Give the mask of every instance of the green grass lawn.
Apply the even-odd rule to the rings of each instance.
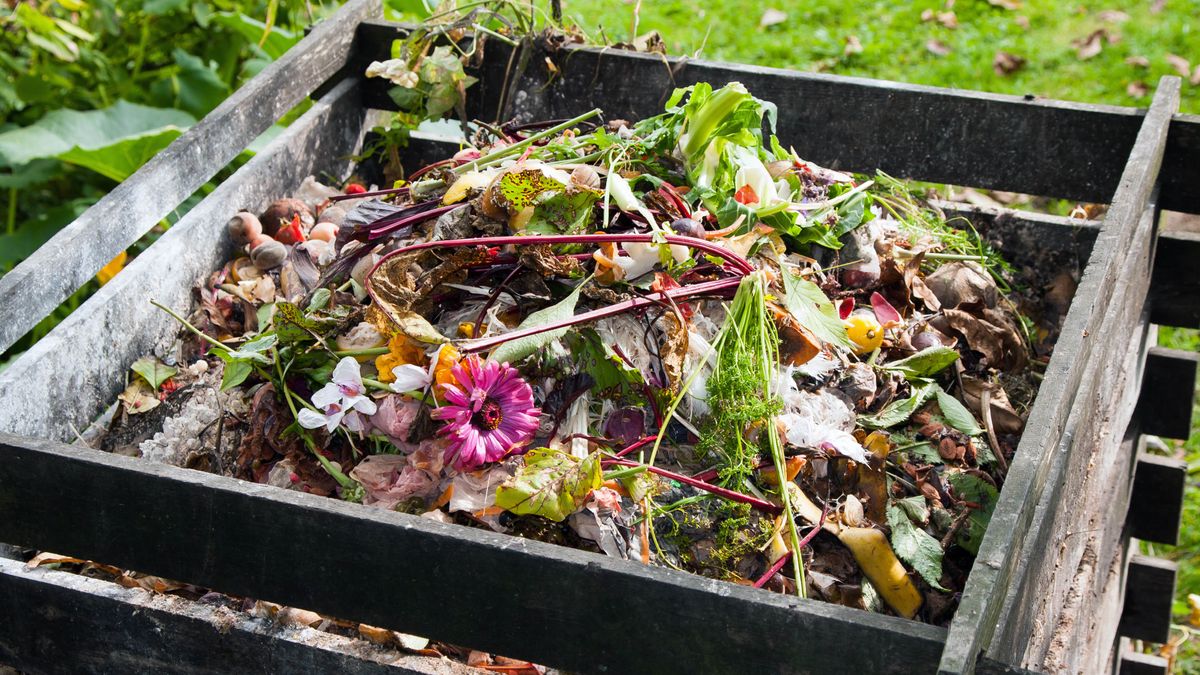
[[[659,30],[671,54],[699,54],[703,58],[870,77],[939,86],[1133,106],[1148,104],[1149,95],[1133,96],[1127,91],[1130,83],[1143,82],[1152,90],[1161,75],[1180,74],[1167,60],[1169,53],[1187,60],[1191,74],[1200,63],[1200,0],[1167,0],[1156,13],[1151,2],[1130,3],[1026,1],[1013,11],[979,0],[952,2],[788,2],[760,3],[689,0],[655,0],[643,2],[637,15],[637,34]],[[630,39],[637,3],[611,0],[564,0],[564,13],[595,39],[602,34],[613,41]],[[1104,30],[1099,53],[1083,61],[1072,41],[1085,39],[1096,30]],[[1000,50],[1025,59],[1025,65],[1008,75],[997,74],[992,62]],[[1182,110],[1200,113],[1200,86],[1184,84]],[[759,24],[768,7],[784,12],[786,20],[764,28]],[[951,28],[936,20],[937,13],[951,11],[958,26]],[[940,57],[926,46],[933,39],[950,50]],[[1144,56],[1149,66],[1130,65],[1125,59]],[[927,9],[936,18],[921,20]],[[856,39],[861,51],[847,48]]]
[[[770,4],[668,0],[643,2],[636,14],[636,34],[660,31],[670,54],[893,80],[930,85],[1127,106],[1146,106],[1160,76],[1180,75],[1168,56],[1184,60],[1198,84],[1183,82],[1181,111],[1200,113],[1200,0],[1128,3],[1025,1],[1014,11],[979,0],[952,2],[953,18],[936,14],[948,11],[944,2],[777,2]],[[1179,547],[1156,547],[1155,553],[1180,562],[1175,620],[1186,624],[1188,593],[1200,594],[1200,430],[1194,427],[1190,441],[1170,443],[1170,453],[1189,462],[1190,477]],[[564,0],[564,12],[594,38],[628,42],[634,33],[636,3],[607,0]],[[1159,342],[1178,349],[1200,350],[1200,332],[1164,329]],[[1181,645],[1176,672],[1200,673],[1200,636]],[[999,74],[992,65],[998,51],[1025,59],[1024,66],[1008,74]],[[1099,53],[1081,60],[1077,44],[1101,29]],[[784,12],[787,19],[766,28],[760,24],[768,7]],[[949,52],[938,56],[926,45],[934,39]],[[1175,631],[1181,639],[1191,635],[1186,628]],[[921,18],[928,9],[934,16],[929,21]],[[1200,410],[1192,419],[1200,425]]]

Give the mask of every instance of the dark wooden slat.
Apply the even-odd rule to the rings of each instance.
[[[1124,605],[1119,629],[1121,636],[1164,644],[1169,640],[1172,602],[1174,597],[1177,568],[1175,562],[1134,554],[1130,559],[1127,574]]]
[[[231,673],[345,673],[349,675],[447,675],[473,673],[472,669],[439,659],[386,652],[363,641],[307,629],[283,627],[220,607],[171,596],[162,596],[71,573],[41,569],[27,570],[21,562],[0,558],[0,615],[6,618],[0,634],[0,664],[10,665],[29,675],[57,673],[177,673],[191,675]]]
[[[207,197],[119,274],[33,347],[0,373],[0,430],[47,438],[72,439],[112,402],[121,389],[130,363],[151,352],[170,357],[179,328],[172,318],[148,305],[151,297],[171,307],[182,308],[191,306],[193,285],[217,269],[231,256],[224,223],[239,209],[258,211],[272,200],[290,194],[309,174],[345,175],[362,137],[365,114],[359,105],[359,83],[347,80],[337,87]]]
[[[1161,325],[1194,328],[1200,328],[1200,272],[1197,268],[1197,263],[1200,259],[1200,233],[1190,232],[1170,232],[1162,235],[1156,260],[1152,285],[1152,308],[1151,321]],[[1194,157],[1193,162],[1200,166],[1200,150]]]
[[[1126,652],[1121,655],[1118,675],[1168,675],[1169,663],[1165,657],[1137,652]]]
[[[1061,478],[1050,475],[1055,455],[1070,448],[1070,439],[1062,446],[1069,416],[1079,391],[1090,392],[1097,375],[1095,366],[1104,359],[1118,335],[1127,336],[1140,315],[1140,303],[1114,292],[1114,284],[1133,272],[1123,264],[1139,251],[1145,252],[1152,247],[1152,233],[1139,239],[1136,235],[1149,207],[1164,153],[1169,122],[1179,103],[1179,79],[1163,78],[1130,155],[1112,205],[1101,228],[1093,255],[1085,270],[1006,481],[949,632],[939,671],[944,674],[973,672],[977,654],[991,644],[1003,604],[1002,599],[1013,580],[1031,572],[1027,569],[1018,569],[1022,543],[1019,538],[1027,532],[1043,489]],[[1125,310],[1110,313],[1110,305]],[[1114,328],[1113,332],[1104,331],[1107,324]]]
[[[1192,418],[1197,368],[1200,363],[1200,354],[1154,346],[1150,351],[1145,369],[1137,412],[1144,433],[1175,439],[1186,440],[1192,431]]]
[[[604,556],[266,486],[51,442],[0,435],[0,540],[102,561],[209,587],[235,595],[247,595],[559,667],[590,672],[846,672],[901,673],[932,670],[941,650],[945,629],[815,601],[808,601]],[[850,643],[870,645],[870,649],[846,649]]]
[[[1130,536],[1142,540],[1177,546],[1183,508],[1183,500],[1187,474],[1187,463],[1181,460],[1142,453],[1138,459],[1127,518]]]
[[[541,53],[531,58],[512,111],[521,117],[569,117],[599,106],[609,118],[638,119],[657,114],[674,87],[707,81],[717,86],[740,80],[756,95],[779,104],[779,136],[807,159],[836,168],[870,171],[879,168],[897,176],[1103,203],[1110,202],[1144,115],[1141,110],[1043,100],[752,66],[677,58],[571,45],[550,56],[560,74],[552,76]],[[1200,213],[1200,194],[1193,188],[1200,180],[1200,117],[1180,115],[1171,123],[1171,143],[1164,163],[1163,208]],[[473,115],[492,120],[503,90],[510,47],[488,40],[479,81],[468,96]],[[406,29],[396,24],[368,21],[361,27],[365,60],[386,58],[390,41]],[[395,107],[386,94],[387,84],[375,80],[368,89],[367,104],[387,109]]]
[[[130,246],[239,154],[249,143],[343,66],[349,55],[356,25],[364,19],[381,16],[379,0],[351,0],[329,19],[315,28],[311,34],[239,89],[196,124],[0,280],[0,353],[13,344],[120,252]]]

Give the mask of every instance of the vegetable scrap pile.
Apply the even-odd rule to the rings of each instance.
[[[717,90],[704,83],[676,91],[661,115],[634,123],[602,119],[599,109],[567,121],[479,127],[467,148],[411,174],[400,187],[370,192],[356,184],[338,190],[310,181],[260,214],[239,213],[228,223],[235,253],[198,291],[198,304],[187,316],[162,306],[188,328],[170,367],[152,356],[138,362],[105,442],[111,448],[274,485],[597,552],[743,584],[941,624],[948,622],[976,554],[1036,389],[1050,334],[1016,311],[1015,271],[966,224],[954,224],[887,175],[853,176],[807,163],[772,134],[776,109],[735,82]]]

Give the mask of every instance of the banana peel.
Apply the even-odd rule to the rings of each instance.
[[[844,527],[838,535],[843,544],[849,548],[864,574],[891,608],[905,618],[913,619],[923,602],[923,598],[909,577],[904,567],[894,553],[883,532],[872,528]]]
[[[822,528],[836,536],[849,549],[864,574],[887,604],[901,616],[912,619],[923,603],[922,597],[882,531],[872,528],[843,526],[834,518],[827,517]],[[809,499],[799,486],[790,493],[791,503],[802,518],[815,525],[821,522],[822,509]],[[772,549],[771,556],[775,557],[776,551]],[[782,538],[780,543],[787,544]]]

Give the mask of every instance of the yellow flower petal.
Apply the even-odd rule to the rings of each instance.
[[[104,285],[117,275],[124,267],[127,260],[127,253],[122,251],[101,269],[96,275],[100,284]]]

